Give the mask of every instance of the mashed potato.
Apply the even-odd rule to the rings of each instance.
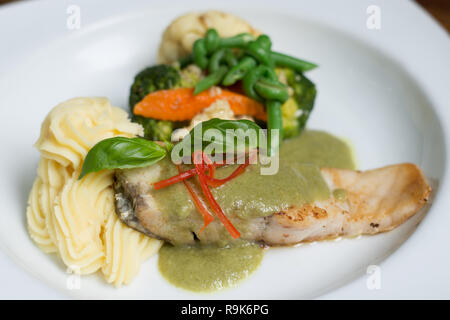
[[[249,33],[255,35],[259,35],[260,33],[243,20],[231,14],[217,11],[208,11],[203,13],[189,13],[179,17],[172,22],[164,31],[158,54],[158,62],[168,64],[176,61],[182,57],[188,55],[192,50],[193,43],[198,39],[204,36],[209,28],[215,28],[221,37],[230,37],[242,33]]]
[[[49,113],[42,125],[41,134],[36,145],[41,154],[37,177],[30,193],[27,214],[28,229],[31,237],[42,250],[49,253],[56,252],[70,269],[81,274],[88,274],[101,270],[107,281],[117,286],[129,283],[138,273],[141,262],[157,252],[161,245],[160,241],[154,240],[122,224],[114,212],[114,194],[112,189],[113,171],[105,170],[90,174],[78,181],[84,157],[91,147],[101,140],[116,136],[131,137],[142,133],[142,126],[129,122],[127,113],[119,108],[111,106],[106,98],[75,98],[59,104]]]

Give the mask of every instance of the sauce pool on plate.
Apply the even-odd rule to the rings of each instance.
[[[241,241],[236,243],[228,244],[224,246],[203,245],[187,246],[173,246],[169,244],[165,244],[159,251],[159,269],[161,273],[169,282],[178,287],[192,291],[201,292],[209,292],[218,290],[233,286],[255,271],[261,262],[263,257],[263,250],[259,245]]]

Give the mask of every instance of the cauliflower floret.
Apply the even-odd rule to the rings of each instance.
[[[191,123],[188,129],[190,130],[196,125],[201,122],[216,118],[227,120],[235,120],[234,112],[231,109],[229,103],[225,100],[219,99],[203,110],[203,111],[192,118]]]
[[[203,76],[202,71],[196,64],[192,64],[180,70],[181,81],[180,86],[186,88],[190,88],[195,87],[195,86],[198,82],[204,78],[204,74]]]
[[[198,39],[204,36],[209,28],[215,28],[221,37],[230,37],[238,34],[247,32],[256,36],[261,33],[256,30],[243,20],[231,14],[218,11],[208,11],[203,13],[189,13],[179,17],[172,22],[166,29],[163,34],[158,54],[158,62],[168,64],[172,63],[189,54],[192,50],[193,43]]]
[[[206,108],[200,113],[195,116],[192,119],[188,127],[181,128],[174,130],[171,138],[172,142],[180,141],[184,136],[188,134],[191,129],[196,125],[201,122],[209,120],[213,118],[217,118],[229,120],[234,120],[235,118],[234,114],[229,105],[228,101],[219,99]]]
[[[171,138],[171,142],[176,142],[182,140],[184,136],[188,134],[192,130],[194,126],[201,122],[216,118],[227,120],[235,120],[244,119],[253,121],[254,119],[252,117],[243,115],[241,116],[237,116],[236,117],[227,100],[218,99],[200,113],[194,116],[191,121],[189,126],[177,129],[173,131]],[[216,89],[220,89],[216,87],[211,88]]]

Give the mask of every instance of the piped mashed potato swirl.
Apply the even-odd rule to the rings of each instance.
[[[159,250],[162,242],[150,238],[122,224],[115,213],[112,185],[113,181],[113,171],[105,170],[90,174],[78,181],[84,158],[91,147],[101,140],[116,136],[132,137],[143,133],[140,125],[130,122],[127,113],[121,109],[112,106],[106,98],[75,98],[59,104],[49,113],[42,125],[41,134],[35,146],[41,153],[36,179],[31,190],[27,210],[27,219],[30,236],[43,251],[49,253],[57,253],[73,273],[88,274],[101,270],[108,282],[118,286],[129,283],[137,275],[141,262],[153,255]]]

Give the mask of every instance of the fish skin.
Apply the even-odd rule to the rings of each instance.
[[[420,169],[415,164],[403,163],[366,171],[357,171],[342,169],[322,168],[321,172],[331,192],[336,189],[345,189],[347,193],[345,200],[337,200],[332,196],[326,200],[300,206],[294,206],[266,217],[261,217],[244,220],[236,216],[228,216],[232,223],[240,224],[241,239],[261,242],[271,246],[293,245],[301,242],[326,240],[342,236],[349,237],[365,234],[374,234],[394,229],[416,213],[428,202],[431,189]],[[151,181],[157,181],[159,176],[158,165],[146,168],[117,170],[115,187],[116,197],[116,211],[121,219],[129,226],[150,236],[177,244],[193,244],[197,240],[204,242],[216,242],[231,239],[217,218],[201,233],[197,232],[203,224],[200,214],[192,214],[181,223],[172,223],[169,217],[159,210],[151,194]]]

